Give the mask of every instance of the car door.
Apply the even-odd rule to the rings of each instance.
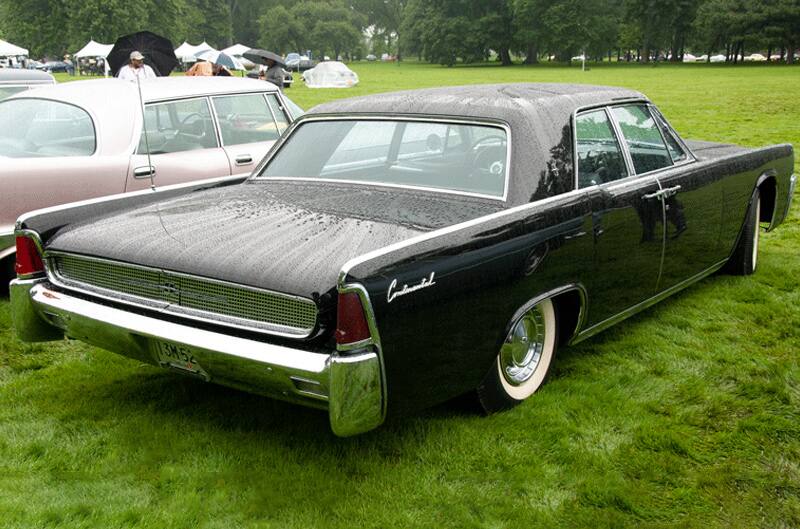
[[[662,135],[674,168],[659,173],[658,178],[662,188],[665,211],[665,250],[659,291],[667,290],[706,270],[727,257],[721,247],[720,238],[724,209],[724,174],[714,168],[703,168],[696,164],[691,154],[655,107],[649,106],[649,110]]]
[[[274,94],[261,93],[241,94],[217,96],[212,98],[215,112],[219,126],[223,148],[227,156],[231,174],[249,174],[290,124],[284,108]]]
[[[158,186],[162,186],[231,175],[227,154],[220,146],[208,99],[202,97],[147,104],[145,110],[145,129],[142,133],[136,151],[130,158],[126,190],[131,191],[149,187],[151,172],[154,176],[153,182]]]
[[[636,176],[619,131],[611,118],[609,109],[602,108],[585,111],[577,115],[575,122],[577,157],[577,185],[590,191],[592,206],[594,249],[594,262],[588,285],[591,296],[587,318],[588,329],[603,322],[646,300],[654,295],[658,281],[663,247],[663,213],[660,201],[657,197],[660,189],[657,179],[651,176]]]

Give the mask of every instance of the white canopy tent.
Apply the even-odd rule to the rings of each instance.
[[[175,50],[175,54],[179,61],[187,63],[188,62],[196,62],[196,55],[204,51],[215,49],[205,41],[199,45],[192,45],[185,41]]]
[[[251,48],[242,44],[238,43],[222,50],[221,51],[227,55],[231,56],[240,57]]]
[[[6,57],[19,56],[28,56],[29,52],[27,49],[17,46],[4,40],[0,39],[0,56]]]
[[[75,53],[75,58],[92,57],[101,57],[106,58],[114,46],[111,44],[101,44],[91,39],[82,49]]]

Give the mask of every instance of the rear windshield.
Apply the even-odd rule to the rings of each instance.
[[[0,155],[13,158],[87,156],[94,153],[96,144],[95,129],[91,118],[87,112],[76,106],[59,102],[41,99],[11,99],[0,102]]]
[[[504,199],[507,179],[508,141],[506,130],[500,127],[449,122],[385,120],[322,120],[307,122],[298,127],[258,176],[265,178],[287,178],[341,181],[356,183],[410,187]]]

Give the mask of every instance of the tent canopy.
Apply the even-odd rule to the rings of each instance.
[[[238,43],[222,50],[221,51],[226,54],[230,56],[241,56],[251,48],[242,44]]]
[[[194,62],[196,59],[196,55],[204,51],[211,50],[215,50],[206,41],[197,46],[189,44],[188,42],[184,41],[179,47],[174,50],[177,58],[183,62]]]
[[[1,39],[0,40],[0,56],[26,56],[29,54],[28,50],[15,45]]]
[[[79,58],[88,57],[101,57],[106,58],[114,46],[111,44],[101,44],[91,39],[82,49],[75,53],[75,57]]]

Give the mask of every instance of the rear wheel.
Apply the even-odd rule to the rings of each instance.
[[[548,299],[538,303],[528,310],[514,322],[492,366],[477,390],[479,401],[486,412],[491,413],[511,408],[522,402],[531,395],[541,386],[545,379],[555,352],[557,327],[555,313],[552,301]]]
[[[760,221],[761,207],[760,192],[757,188],[753,194],[745,223],[739,240],[735,249],[726,266],[725,271],[730,274],[737,275],[749,275],[755,272],[758,262],[758,250],[760,235]]]

